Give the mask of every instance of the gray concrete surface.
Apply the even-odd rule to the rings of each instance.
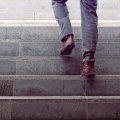
[[[0,60],[0,75],[79,75],[81,74],[82,66],[82,61],[81,57],[69,56],[60,57],[54,56],[55,57],[50,56],[44,57],[27,57],[23,56],[25,57],[1,57]],[[119,62],[120,57],[118,56],[98,56],[100,57],[96,57],[96,66],[95,64],[96,70],[96,74],[101,75],[119,75],[120,73],[120,65],[119,67],[120,61]]]
[[[120,83],[120,75],[114,76],[116,75],[105,75],[107,76],[101,75],[95,77],[97,78],[86,78],[79,75],[73,76],[75,75],[68,76],[70,75],[51,75],[53,76],[47,75],[40,75],[34,76],[36,75],[28,76],[23,75],[21,76],[10,76],[6,75],[4,76],[0,76],[0,96],[30,96],[45,96],[43,97],[52,96],[120,96],[120,91],[119,87]]]
[[[21,21],[13,21],[13,20],[9,22],[7,21],[0,21],[0,39],[21,39],[21,41],[33,41],[48,40],[54,40],[59,39],[59,30],[57,23],[54,21],[28,21],[24,22],[23,20]],[[100,21],[99,24],[99,39],[104,40],[119,40],[120,38],[120,21]],[[76,21],[72,21],[73,28],[76,40],[77,39],[81,39],[81,24],[78,20]],[[46,34],[47,32],[47,36]]]
[[[40,56],[60,56],[60,50],[63,45],[60,41],[56,40],[52,41],[44,41],[22,42],[21,41],[16,39],[16,40],[11,39],[7,40],[3,40],[5,39],[1,40],[0,41],[0,56],[17,56],[35,56],[33,57]],[[119,40],[109,41],[111,40],[104,40],[99,39],[99,41],[97,45],[96,56],[111,56],[120,55],[120,44]],[[73,56],[80,57],[82,56],[82,49],[81,40],[76,40],[76,46],[71,55]]]
[[[59,52],[61,47],[62,47],[62,44],[59,39],[59,29],[57,23],[54,21],[29,21],[23,22],[25,21],[0,21],[0,28],[1,26],[0,33],[0,56],[59,56]],[[99,37],[96,55],[98,56],[105,55],[120,55],[120,21],[110,21],[104,22],[106,21],[102,21],[100,22],[99,23]],[[76,43],[76,47],[74,50],[72,55],[81,56],[81,42],[82,42],[80,22],[76,21],[72,21],[73,26],[74,30]],[[47,32],[47,36],[46,34]]]
[[[9,97],[3,97],[4,100],[1,99],[0,103],[1,107],[0,108],[1,114],[0,119],[3,120],[35,120],[67,120],[65,119],[74,120],[93,120],[97,119],[106,120],[106,119],[113,120],[120,119],[119,113],[120,111],[120,105],[119,100],[120,102],[120,97],[115,96],[115,97],[110,96],[110,97],[104,96],[106,97],[101,97],[97,96],[93,97],[87,96],[89,97],[80,96],[76,96],[62,97],[64,96],[59,97],[53,96],[55,97],[48,96],[50,97],[35,97],[33,100],[33,97],[13,97],[15,98]],[[7,117],[5,114],[3,113],[7,113]]]
[[[76,47],[71,56],[58,57],[61,45],[58,36],[58,25],[53,21],[54,17],[51,5],[51,0],[6,0],[2,0],[0,4],[0,73],[0,83],[0,105],[0,120],[69,120],[94,120],[98,119],[103,120],[107,120],[120,119],[120,88],[119,90],[120,82],[120,35],[120,22],[116,20],[120,20],[120,0],[98,0],[98,11],[99,20],[107,20],[99,24],[99,41],[97,49],[96,58],[96,64],[95,64],[97,75],[103,75],[101,76],[96,76],[95,80],[94,78],[89,79],[81,76],[80,75],[82,69],[81,48],[81,44],[80,23],[75,21],[73,25],[75,34],[76,43]],[[73,20],[80,20],[80,15],[79,0],[69,0],[68,4],[68,8],[70,12],[70,18]],[[4,20],[14,20],[8,23]],[[41,22],[36,20],[45,20]],[[34,76],[36,75],[44,75],[42,76]],[[40,97],[34,97],[32,96],[42,96]],[[44,21],[46,20],[52,20],[50,21]],[[59,95],[61,97],[55,97]]]
[[[52,19],[53,21],[54,17],[51,4],[51,0],[44,0],[46,1],[38,0],[5,0],[3,1],[1,1],[0,8],[0,19],[2,20],[6,19],[8,20],[12,19],[17,20],[21,19],[26,20],[37,20],[44,19],[42,20],[49,19],[47,20]],[[120,19],[120,14],[119,16],[120,8],[120,1],[118,0],[112,1],[114,0],[98,0],[98,15],[100,16],[99,19],[111,19],[115,20]],[[72,19],[80,19],[80,13],[79,0],[74,0],[76,1],[70,0],[68,2],[68,6],[70,13],[71,20]],[[112,12],[115,10],[117,12]]]

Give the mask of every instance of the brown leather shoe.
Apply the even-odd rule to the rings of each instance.
[[[95,73],[94,64],[92,61],[85,61],[83,64],[83,69],[81,74],[84,76],[89,77],[95,77]]]
[[[71,54],[73,49],[75,46],[74,39],[72,35],[67,36],[65,37],[63,43],[64,41],[63,48],[61,50],[60,54],[63,55],[67,55]]]

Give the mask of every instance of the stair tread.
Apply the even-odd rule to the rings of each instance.
[[[58,25],[56,21],[54,20],[0,20],[0,24],[1,28],[3,26],[16,26],[21,27],[28,26],[26,27],[31,26],[29,27],[34,26],[39,26],[37,27],[42,26],[40,27],[44,26],[48,26],[46,27],[51,26],[53,27],[56,26],[58,27]],[[102,27],[107,26],[113,26],[113,25],[117,27],[119,27],[120,25],[120,20],[99,20],[99,26],[104,26]],[[78,26],[79,28],[81,21],[79,20],[71,20],[72,25],[74,26]]]
[[[44,80],[51,80],[49,79],[56,80],[74,80],[72,79],[76,80],[80,80],[82,78],[83,79],[87,79],[85,78],[81,75],[0,75],[0,79],[5,80],[26,80],[24,79],[29,80],[35,80],[33,79],[37,80],[41,80],[39,79]],[[96,79],[103,80],[101,79],[106,79],[110,80],[116,78],[118,80],[120,80],[120,75],[96,75]]]
[[[81,57],[83,56],[73,56],[75,55],[62,56],[58,55],[60,56],[0,56],[0,60],[4,59],[15,60],[22,60],[27,59],[31,60],[34,59],[32,60],[37,59],[35,60],[39,59],[37,60],[42,59],[48,60],[51,59],[62,59],[67,58],[65,59],[69,58],[67,59],[74,58],[70,60],[79,59],[83,58]],[[103,59],[107,58],[105,59],[109,58],[107,59],[112,58],[110,59],[120,58],[120,56],[118,55],[109,55],[103,56],[105,55],[99,55],[101,56],[97,56],[96,59],[99,58]]]
[[[0,95],[0,100],[112,100],[110,99],[115,100],[120,100],[120,96],[3,96],[1,97]]]

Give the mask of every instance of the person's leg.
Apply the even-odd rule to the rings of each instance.
[[[52,0],[52,4],[55,17],[58,22],[59,25],[61,29],[60,35],[60,39],[63,40],[64,37],[68,35],[73,34],[73,32],[69,17],[69,14],[66,3],[68,1],[66,0]]]
[[[82,46],[83,58],[83,62],[84,64],[87,60],[87,65],[93,66],[91,67],[94,68],[94,64],[95,60],[94,56],[96,49],[97,42],[98,38],[98,17],[96,12],[97,8],[97,0],[80,0],[81,4],[81,8],[82,24]],[[95,73],[91,69],[88,69],[88,72],[92,72]]]
[[[64,41],[64,45],[61,51],[61,55],[67,55],[71,53],[73,48],[74,48],[73,35],[74,37],[72,28],[71,23],[69,18],[69,14],[66,3],[68,1],[66,0],[52,0],[52,4],[55,17],[58,22],[59,25],[61,30],[60,34],[60,38],[63,43]]]

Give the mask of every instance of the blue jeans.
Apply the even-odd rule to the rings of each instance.
[[[80,0],[81,11],[82,23],[81,21],[82,31],[82,49],[83,55],[85,52],[92,51],[95,53],[96,49],[96,48],[98,37],[98,17],[96,12],[97,8],[97,0]],[[52,0],[52,4],[56,20],[57,20],[61,29],[60,38],[61,40],[67,35],[73,34],[72,26],[71,25],[69,16],[69,12],[67,8],[66,2],[68,1],[66,0]]]

